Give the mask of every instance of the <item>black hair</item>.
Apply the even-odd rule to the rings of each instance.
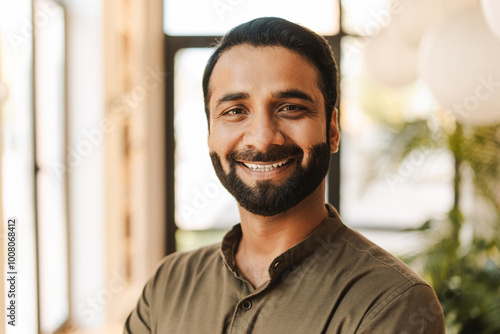
[[[319,79],[319,86],[324,98],[328,133],[329,125],[338,97],[338,71],[331,47],[323,37],[309,29],[281,18],[273,17],[264,17],[255,19],[237,26],[230,30],[218,43],[214,52],[207,62],[202,80],[206,116],[209,123],[210,79],[214,68],[220,56],[234,46],[245,44],[257,47],[272,46],[284,47],[301,55],[317,68]]]

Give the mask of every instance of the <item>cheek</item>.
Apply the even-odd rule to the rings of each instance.
[[[208,146],[210,152],[216,152],[222,160],[223,165],[226,156],[229,152],[235,148],[237,143],[237,136],[235,132],[223,127],[213,127],[209,135],[208,140]]]
[[[326,127],[322,123],[318,122],[311,122],[300,126],[293,126],[287,127],[286,131],[292,141],[297,145],[302,148],[304,152],[304,156],[301,164],[304,169],[311,161],[311,151],[315,145],[323,143],[327,143]]]
[[[286,133],[289,138],[293,140],[296,144],[305,149],[313,146],[319,143],[327,142],[326,128],[323,123],[317,122],[308,122],[305,124],[301,124],[291,125],[286,128]]]

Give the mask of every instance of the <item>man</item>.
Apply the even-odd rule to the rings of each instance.
[[[375,333],[392,334],[415,333],[445,333],[442,311],[432,288],[401,262],[344,225],[333,207],[325,202],[325,177],[328,169],[330,152],[337,152],[340,137],[337,116],[337,70],[330,47],[323,38],[309,30],[280,18],[260,18],[234,28],[220,42],[205,69],[203,85],[209,130],[208,141],[213,164],[220,181],[238,201],[241,223],[226,234],[221,244],[186,253],[177,253],[166,257],[151,280],[146,285],[137,306],[125,323],[125,333]]]

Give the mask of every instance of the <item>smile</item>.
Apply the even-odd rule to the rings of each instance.
[[[277,162],[276,162],[269,164],[257,164],[242,162],[242,164],[253,171],[262,172],[266,172],[275,170],[289,163],[292,159],[290,158]]]

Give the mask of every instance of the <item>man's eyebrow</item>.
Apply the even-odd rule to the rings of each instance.
[[[275,98],[280,99],[292,98],[301,99],[309,102],[314,103],[314,101],[312,97],[308,94],[300,90],[296,89],[287,89],[289,90],[275,92],[271,95]]]
[[[241,100],[247,99],[249,98],[249,94],[244,92],[236,92],[234,93],[230,93],[226,94],[219,99],[217,100],[216,105],[217,107],[221,105],[222,103],[227,102]]]

